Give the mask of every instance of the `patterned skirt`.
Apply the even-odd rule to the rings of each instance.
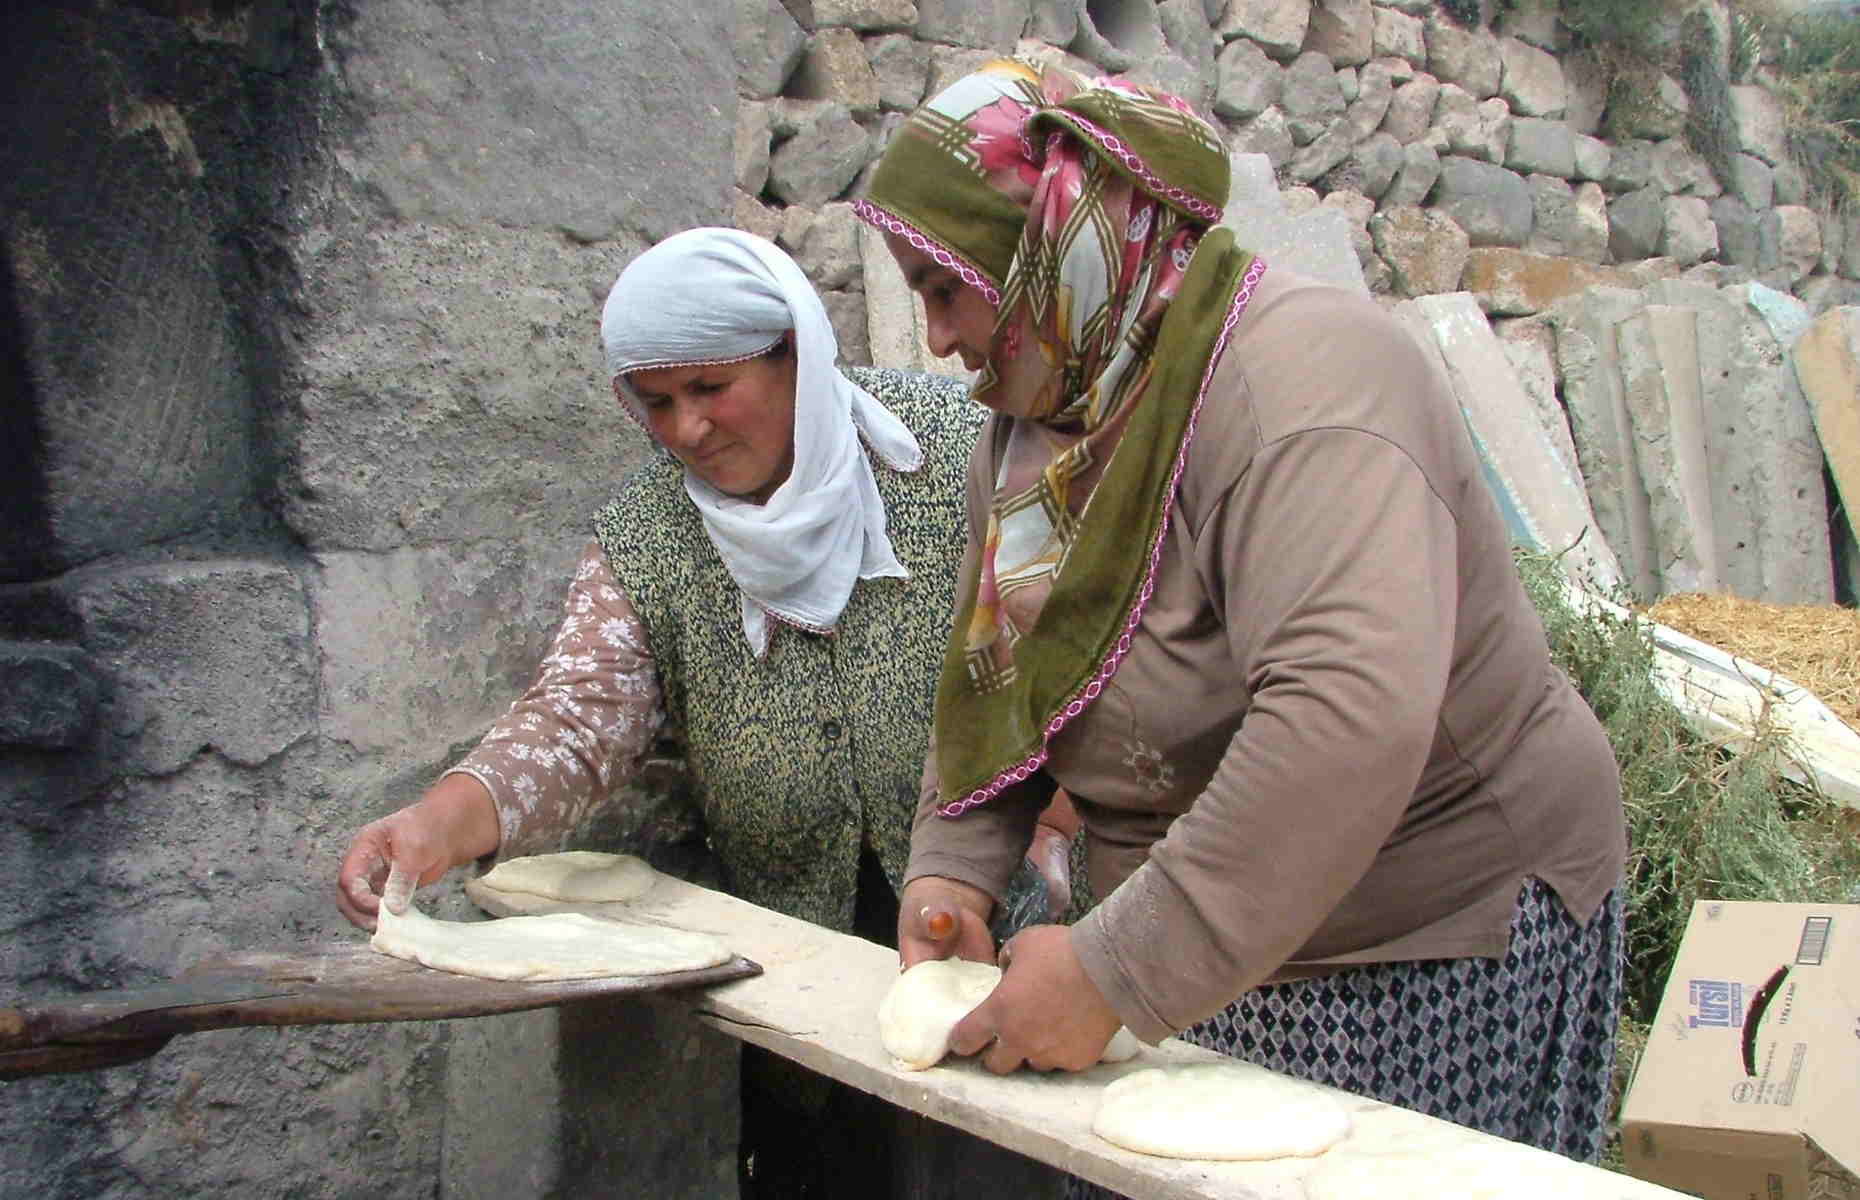
[[[1382,963],[1256,989],[1183,1035],[1186,1040],[1293,1077],[1318,1082],[1588,1162],[1597,1160],[1605,1140],[1623,967],[1623,907],[1615,891],[1585,927],[1577,922],[1550,887],[1530,877],[1521,890],[1504,959],[1464,958]],[[1115,1194],[1074,1178],[1066,1193],[1075,1200],[1109,1197]]]

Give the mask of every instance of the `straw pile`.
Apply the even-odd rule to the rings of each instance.
[[[1646,614],[1649,618],[1779,674],[1807,689],[1852,727],[1860,731],[1860,610],[1831,605],[1775,605],[1724,594],[1677,594],[1660,599]]]

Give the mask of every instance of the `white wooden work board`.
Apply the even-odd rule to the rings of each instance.
[[[1127,1152],[1099,1138],[1090,1130],[1099,1095],[1106,1083],[1137,1069],[1223,1060],[1219,1055],[1175,1038],[1142,1050],[1136,1059],[1075,1074],[1022,1072],[998,1077],[973,1060],[951,1060],[923,1072],[896,1069],[880,1042],[875,1013],[898,970],[898,954],[872,942],[834,932],[663,874],[643,897],[621,904],[564,904],[468,882],[467,891],[479,906],[496,916],[572,911],[712,933],[765,970],[758,976],[679,994],[704,1023],[913,1111],[1094,1182],[1146,1200],[1306,1200],[1305,1179],[1322,1158],[1232,1163],[1174,1160]],[[1342,1092],[1332,1092],[1352,1115],[1352,1134],[1326,1155],[1395,1155],[1423,1146],[1441,1151],[1497,1139],[1440,1120]],[[1541,1160],[1557,1196],[1575,1200],[1672,1200],[1682,1194],[1600,1168],[1578,1168],[1556,1156],[1531,1150],[1523,1163]],[[1437,1193],[1445,1200],[1458,1194],[1445,1176]],[[1526,1178],[1511,1195],[1530,1195]]]

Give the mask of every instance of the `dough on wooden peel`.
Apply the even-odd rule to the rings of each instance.
[[[950,1034],[961,1020],[988,997],[1003,976],[1000,967],[955,958],[920,962],[898,976],[880,1003],[878,1015],[881,1042],[900,1070],[924,1070],[934,1065],[948,1054]],[[1129,1031],[1121,1026],[1101,1055],[1101,1062],[1120,1062],[1135,1056],[1141,1046]]]
[[[1092,1127],[1099,1137],[1127,1150],[1161,1157],[1215,1160],[1254,1160],[1321,1155],[1348,1135],[1351,1121],[1342,1104],[1317,1088],[1242,1062],[1185,1065],[1136,1071],[1105,1086]]]
[[[452,973],[489,979],[539,981],[659,975],[720,965],[734,957],[728,946],[710,935],[662,926],[623,923],[572,913],[509,917],[489,921],[461,922],[434,920],[410,904],[404,913],[394,915],[383,902],[371,946],[379,952]]]
[[[481,885],[503,892],[518,892],[566,902],[623,902],[638,898],[651,888],[658,873],[643,860],[635,856],[586,851],[569,851],[559,853],[519,857],[500,862],[478,880]]]

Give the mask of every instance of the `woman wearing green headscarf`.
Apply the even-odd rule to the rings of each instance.
[[[1095,907],[1072,927],[1033,926],[1001,948],[1002,985],[958,1027],[951,1047],[1000,1070],[1086,1067],[1121,1023],[1149,1042],[1174,1034],[1261,1064],[1589,1160],[1601,1147],[1618,1004],[1624,823],[1615,764],[1598,723],[1548,656],[1462,417],[1444,381],[1405,332],[1369,299],[1267,267],[1218,222],[1229,174],[1219,134],[1174,97],[1005,59],[954,83],[900,126],[860,205],[925,303],[930,345],[979,371],[971,395],[993,411],[968,471],[970,537],[899,919],[903,959],[994,956],[986,922],[1050,792],[1063,786],[1084,822]]]

